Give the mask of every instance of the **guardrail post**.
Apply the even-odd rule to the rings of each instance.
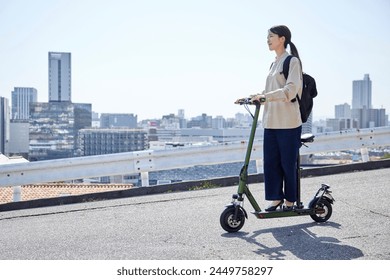
[[[263,167],[263,160],[261,159],[257,159],[256,162],[256,168],[257,174],[262,174],[264,172]]]
[[[13,189],[13,202],[17,202],[21,201],[21,190],[22,190],[21,186],[14,186]]]
[[[149,187],[149,173],[147,172],[141,172],[141,183],[142,187]]]
[[[369,156],[367,147],[364,147],[360,149],[362,160],[364,162],[368,162],[369,160]]]

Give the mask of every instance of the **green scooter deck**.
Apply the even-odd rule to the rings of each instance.
[[[305,208],[301,208],[303,209],[296,209],[289,211],[279,210],[267,212],[268,211],[252,211],[251,213],[255,215],[256,217],[260,219],[273,218],[277,218],[288,217],[297,216],[310,215],[315,213],[313,209]]]

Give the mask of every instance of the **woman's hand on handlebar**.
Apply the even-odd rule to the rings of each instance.
[[[257,95],[252,95],[251,98],[251,102],[254,103],[259,103],[261,104],[265,102],[266,100],[266,98],[264,94],[255,94]]]
[[[240,98],[235,101],[234,104],[240,104],[249,103],[247,102],[251,99],[250,98],[244,97],[242,98]]]
[[[233,103],[238,104],[253,104],[257,103],[260,104],[265,102],[265,95],[263,94],[254,94],[256,95],[251,95],[248,97],[240,98],[238,99]]]

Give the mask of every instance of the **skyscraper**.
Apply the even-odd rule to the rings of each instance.
[[[369,77],[369,74],[365,74],[363,80],[353,81],[352,111],[352,118],[358,122],[357,127],[362,128],[368,128],[375,127],[384,126],[388,124],[388,117],[386,114],[384,109],[376,109],[372,108],[372,83]]]
[[[353,81],[353,88],[352,105],[352,109],[371,109],[372,107],[372,83],[369,77],[369,74],[365,74],[363,80],[357,80]]]
[[[49,102],[63,102],[61,101],[71,102],[71,53],[55,52],[49,52],[48,58],[49,64]]]
[[[11,119],[14,120],[28,120],[29,118],[29,104],[32,102],[37,102],[37,91],[35,88],[19,87],[15,87],[13,92],[12,90],[12,112]]]
[[[10,135],[9,126],[10,126],[9,111],[8,99],[4,97],[0,97],[0,153],[7,155],[8,155],[9,139]]]

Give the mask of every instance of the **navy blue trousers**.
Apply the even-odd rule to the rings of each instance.
[[[300,139],[301,135],[302,127],[300,126],[293,129],[264,129],[264,140],[263,145],[265,193],[265,200],[278,200],[285,199],[291,202],[295,202],[297,199],[297,170],[296,172],[297,159],[301,143]]]

